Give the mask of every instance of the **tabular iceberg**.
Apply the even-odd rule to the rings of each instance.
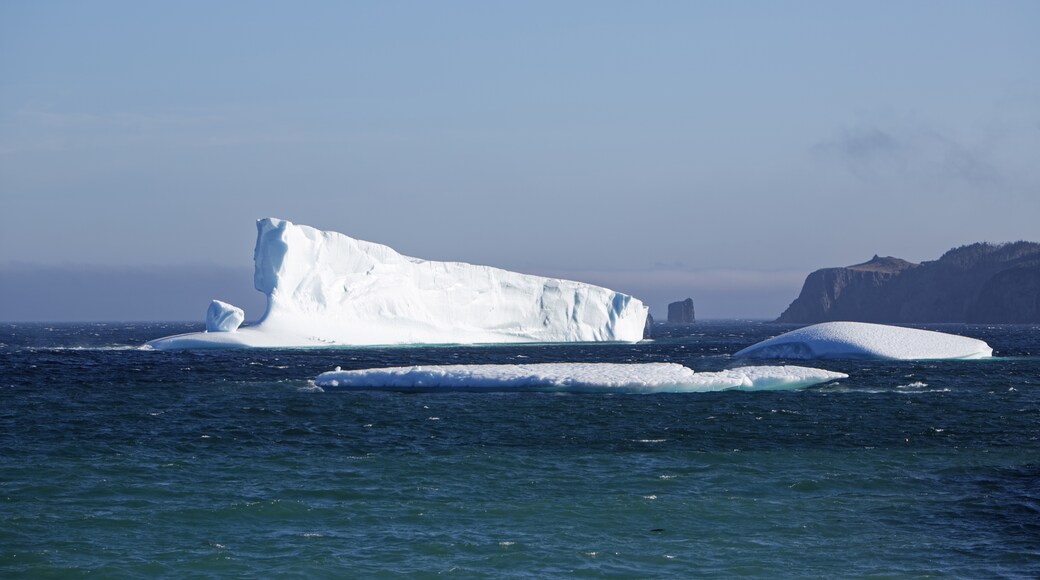
[[[946,333],[878,324],[853,322],[828,322],[804,327],[755,344],[735,353],[735,357],[771,359],[803,359],[848,358],[906,360],[920,359],[969,359],[992,357],[992,348],[984,341]]]
[[[257,221],[258,234],[254,255],[254,285],[267,296],[267,309],[258,324],[231,332],[190,333],[153,340],[147,344],[156,349],[235,347],[293,347],[347,345],[602,341],[639,341],[642,337],[648,308],[633,297],[590,284],[526,275],[496,268],[456,262],[435,262],[404,256],[389,247],[271,217]]]
[[[845,374],[798,366],[752,366],[714,372],[697,373],[687,367],[674,363],[621,364],[617,363],[545,363],[508,365],[439,365],[332,371],[320,374],[315,380],[316,386],[365,390],[419,391],[440,390],[491,391],[671,393],[735,390],[776,390],[795,389],[845,378]]]

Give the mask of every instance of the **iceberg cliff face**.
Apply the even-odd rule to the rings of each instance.
[[[154,348],[190,348],[232,346],[294,346],[583,341],[640,341],[648,310],[638,299],[600,287],[577,282],[526,275],[495,268],[462,263],[429,261],[403,256],[387,246],[354,239],[340,233],[323,231],[268,217],[258,221],[254,281],[256,288],[268,296],[267,310],[257,325],[229,333],[195,333],[160,339],[148,343]]]

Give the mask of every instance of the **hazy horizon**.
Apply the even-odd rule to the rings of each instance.
[[[597,283],[644,299],[658,318],[667,302],[692,297],[703,318],[774,318],[795,298],[806,274],[821,267],[855,264],[879,253],[920,263],[964,243],[1040,240],[1040,80],[1039,3],[1025,1],[838,4],[826,2],[717,4],[678,2],[373,3],[180,3],[176,6],[109,0],[87,5],[69,1],[5,3],[0,8],[0,208],[8,219],[0,233],[0,320],[51,312],[85,321],[122,307],[124,312],[202,320],[207,298],[263,299],[237,272],[250,270],[256,217],[275,216],[391,246],[403,254],[434,260],[460,261]]]
[[[266,307],[265,296],[253,288],[252,269],[201,265],[179,265],[161,268],[152,266],[53,266],[30,264],[0,265],[0,322],[40,322],[203,321],[209,301],[217,298],[245,309],[247,322],[259,319]],[[694,298],[698,319],[774,319],[799,292],[804,274],[800,272],[715,271],[707,272],[669,270],[581,272],[541,270],[526,273],[581,281],[612,288],[643,300],[657,321],[664,321],[668,303],[689,297]]]
[[[253,288],[253,268],[192,264],[153,266],[46,265],[26,263],[0,264],[0,322],[119,322],[154,321],[203,321],[205,310],[211,300],[217,299],[237,305],[245,310],[247,323],[257,320],[266,308],[265,296]],[[666,321],[668,303],[693,297],[698,320],[741,319],[774,320],[798,296],[808,271],[696,270],[675,269],[675,265],[658,264],[654,269],[638,271],[564,271],[544,269],[520,270],[524,273],[591,283],[635,296],[645,303],[657,322]],[[870,259],[866,257],[839,265],[846,266]]]

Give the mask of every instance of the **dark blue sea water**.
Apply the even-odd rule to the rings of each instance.
[[[700,370],[719,370],[736,364],[727,354],[793,327],[750,322],[700,323],[641,344],[186,352],[147,352],[133,348],[152,338],[199,328],[173,324],[0,325],[0,575],[28,577],[207,577],[581,576],[1040,577],[1040,328],[1033,326],[945,326],[936,328],[984,339],[997,350],[995,360],[904,362],[824,361],[815,366],[848,373],[849,380],[799,391],[637,395],[606,394],[322,392],[308,381],[321,371],[409,364],[587,361],[678,362]]]

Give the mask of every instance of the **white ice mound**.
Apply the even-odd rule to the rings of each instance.
[[[208,332],[235,332],[244,321],[244,311],[236,306],[217,300],[213,300],[207,311],[206,324]]]
[[[931,331],[885,325],[854,322],[827,322],[798,329],[758,343],[735,353],[735,357],[771,359],[803,359],[848,358],[875,359],[972,359],[992,356],[992,349],[986,342],[966,337]]]
[[[845,374],[798,366],[753,366],[715,372],[696,373],[687,367],[673,363],[620,364],[614,363],[548,363],[508,365],[440,365],[399,367],[325,372],[315,379],[316,386],[368,390],[420,391],[433,390],[564,392],[680,393],[731,390],[775,390],[796,389],[844,378]]]
[[[268,217],[257,221],[258,234],[254,255],[256,289],[267,295],[268,308],[258,324],[232,333],[194,333],[155,340],[148,344],[157,349],[221,347],[292,347],[349,345],[597,341],[640,341],[648,310],[638,299],[611,290],[584,283],[526,275],[491,267],[452,262],[428,261],[401,255],[389,247]]]

